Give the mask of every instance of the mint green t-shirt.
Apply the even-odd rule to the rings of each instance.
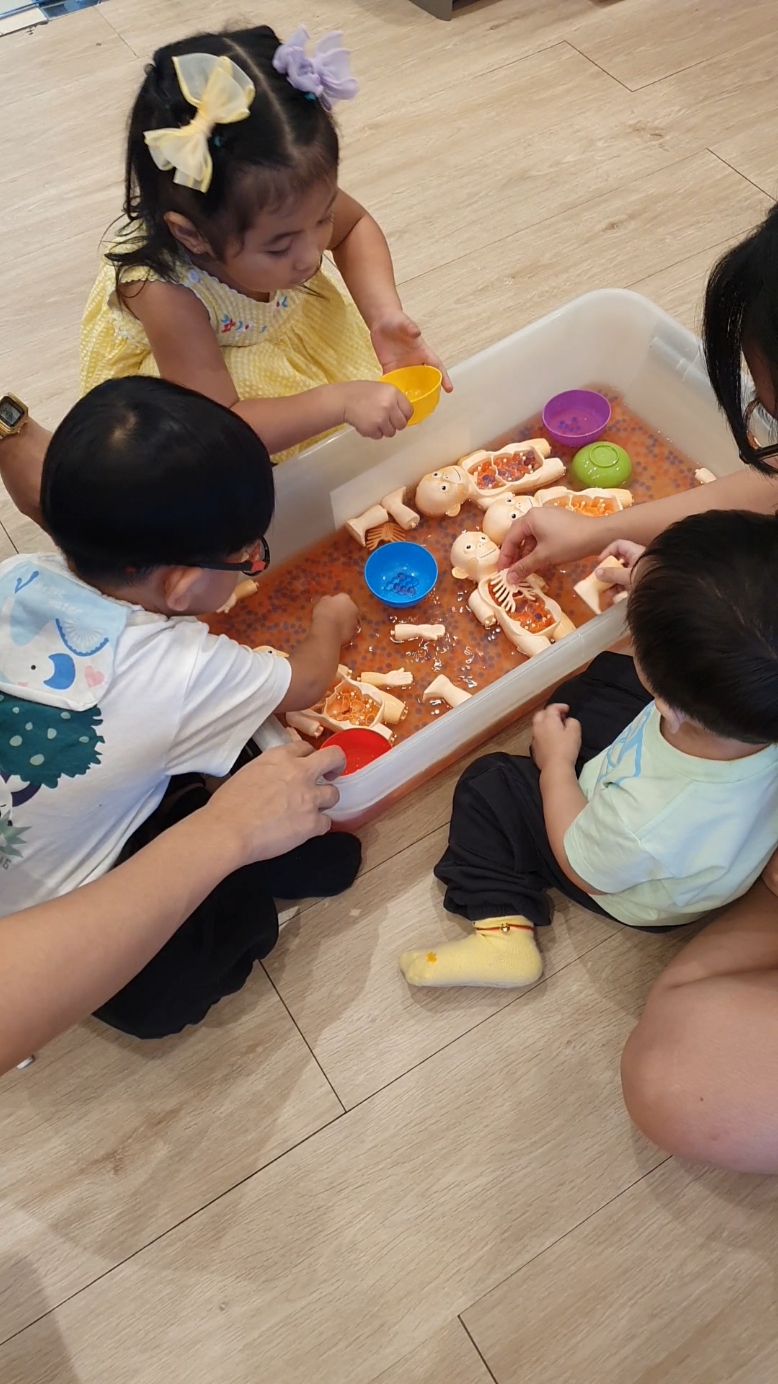
[[[629,925],[652,926],[690,922],[745,893],[756,880],[778,844],[778,745],[733,762],[701,759],[680,752],[662,737],[660,716],[653,702],[624,730],[611,746],[585,766],[578,782],[589,802],[565,834],[564,845],[571,868],[597,892],[596,902],[613,917]]]

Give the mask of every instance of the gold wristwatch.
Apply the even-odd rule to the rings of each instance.
[[[27,406],[18,398],[12,394],[7,393],[0,397],[0,443],[6,438],[17,435],[23,428],[28,420],[29,414]]]

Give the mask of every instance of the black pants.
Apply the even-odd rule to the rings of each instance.
[[[552,886],[593,913],[608,917],[592,897],[576,887],[560,869],[551,850],[545,826],[537,767],[529,758],[500,753],[482,757],[465,770],[455,790],[448,846],[434,873],[446,885],[445,908],[471,922],[522,914],[536,926],[551,923],[551,912],[546,892]],[[584,673],[559,687],[552,700],[569,704],[570,714],[582,723],[582,744],[577,770],[611,744],[652,698],[638,680],[631,657],[607,652],[596,659]]]
[[[221,881],[139,974],[97,1011],[95,1016],[112,1027],[138,1038],[158,1038],[177,1033],[190,1024],[198,1024],[218,1000],[243,988],[255,962],[269,954],[278,938],[278,920],[274,899],[337,895],[350,886],[357,874],[362,856],[359,838],[342,832],[312,839],[278,858],[244,866]],[[128,858],[177,822],[204,806],[209,796],[202,779],[196,774],[173,779],[162,803],[124,847],[120,860]]]

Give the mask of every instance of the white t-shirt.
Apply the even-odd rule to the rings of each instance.
[[[102,595],[73,576],[57,554],[12,559],[0,565],[0,916],[62,894],[107,872],[129,837],[157,807],[172,775],[195,771],[221,777],[229,771],[246,741],[284,698],[292,675],[287,660],[251,651],[225,636],[215,636],[195,617],[168,618]]]
[[[744,894],[756,880],[778,844],[778,746],[771,746],[741,760],[719,761],[696,758],[680,752],[662,737],[660,716],[653,702],[623,732],[612,745],[583,768],[579,783],[589,802],[565,833],[564,845],[571,868],[598,893],[594,899],[605,911],[625,924],[652,926],[690,922]]]

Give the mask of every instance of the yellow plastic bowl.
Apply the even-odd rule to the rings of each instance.
[[[413,412],[407,426],[414,425],[422,421],[432,414],[439,403],[442,380],[441,372],[437,368],[427,365],[414,365],[389,372],[381,377],[382,381],[393,385],[404,394],[413,405]]]

